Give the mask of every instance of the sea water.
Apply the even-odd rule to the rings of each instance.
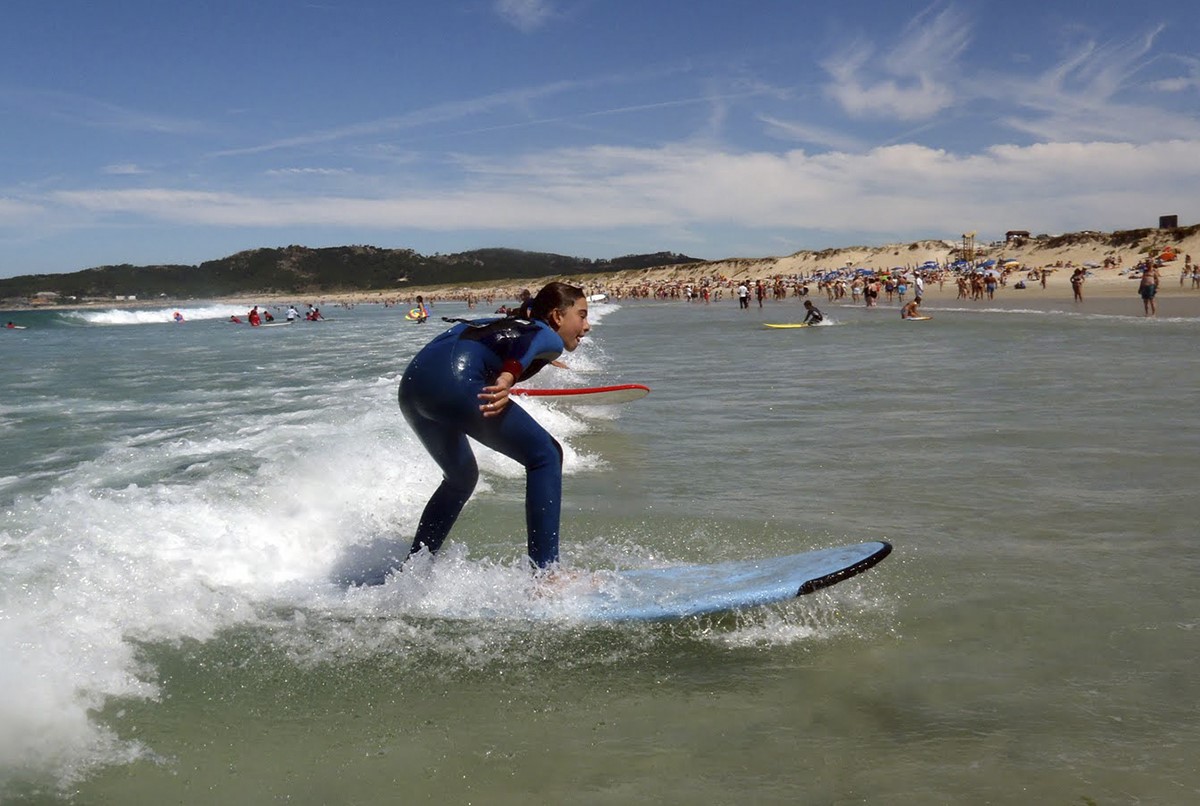
[[[731,300],[712,305],[646,302],[592,305],[594,328],[564,369],[546,368],[531,385],[649,384],[651,396],[616,408],[521,400],[565,447],[563,561],[579,571],[754,558],[882,538],[896,551],[870,572],[807,598],[737,614],[659,624],[590,624],[554,614],[554,596],[534,587],[523,567],[523,470],[478,445],[482,479],[443,553],[378,588],[344,591],[329,579],[355,546],[388,536],[406,542],[440,474],[397,412],[396,385],[408,358],[465,305],[442,303],[424,326],[405,320],[403,307],[326,308],[329,321],[258,330],[226,322],[245,308],[210,303],[175,309],[22,313],[23,331],[0,333],[0,801],[103,803],[837,803],[1188,803],[1200,798],[1197,574],[1199,321],[1004,307],[947,306],[926,323],[901,323],[894,309],[824,305],[828,322],[814,329],[768,330],[761,324],[801,318],[794,300],[742,311]]]

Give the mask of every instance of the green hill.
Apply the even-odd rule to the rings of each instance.
[[[314,249],[294,246],[250,250],[196,265],[135,266],[127,264],[97,267],[72,273],[29,275],[0,279],[0,299],[19,299],[50,291],[65,297],[88,298],[117,296],[197,298],[259,293],[270,294],[368,291],[432,285],[487,283],[509,280],[609,272],[698,262],[697,258],[666,252],[598,260],[502,248],[481,249],[457,254],[425,256],[408,249],[386,249],[370,246],[346,246]]]

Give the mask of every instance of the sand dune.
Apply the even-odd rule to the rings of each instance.
[[[1181,286],[1178,278],[1188,255],[1200,260],[1200,225],[1186,228],[1133,230],[1109,233],[1089,232],[1015,239],[1001,242],[971,244],[976,260],[1016,261],[1020,267],[1005,290],[1027,271],[1052,267],[1045,289],[1039,282],[1020,292],[1024,301],[1060,302],[1073,300],[1069,279],[1072,266],[1090,266],[1085,298],[1132,298],[1140,311],[1135,282],[1130,279],[1129,270],[1150,254],[1160,255],[1168,246],[1179,256],[1162,267],[1162,295],[1187,295],[1189,309],[1200,307],[1191,303],[1200,299],[1200,290],[1192,290],[1190,280]],[[613,273],[532,279],[486,287],[428,287],[394,292],[407,298],[419,292],[435,299],[459,298],[468,293],[503,301],[514,297],[522,287],[534,288],[554,278],[583,285],[587,290],[620,294],[634,287],[658,288],[708,282],[726,286],[737,281],[809,275],[846,267],[875,269],[910,268],[932,261],[942,266],[962,256],[964,240],[926,240],[878,246],[854,246],[816,251],[800,251],[783,257],[739,258]],[[952,281],[942,289],[930,288],[926,296],[931,303],[956,298],[957,291]]]

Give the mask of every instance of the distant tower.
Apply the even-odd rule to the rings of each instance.
[[[962,259],[969,262],[974,260],[975,254],[975,241],[976,231],[962,234],[962,240],[961,255]]]

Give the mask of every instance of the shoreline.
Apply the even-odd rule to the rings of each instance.
[[[406,308],[419,293],[429,303],[466,300],[468,294],[479,300],[479,316],[491,314],[496,307],[515,301],[522,288],[534,289],[558,277],[546,277],[523,283],[505,283],[476,288],[450,287],[412,288],[402,294],[391,291],[340,291],[328,294],[270,294],[211,297],[207,299],[93,300],[65,305],[39,305],[16,308],[0,308],[0,318],[18,320],[21,314],[42,311],[91,311],[102,309],[183,307],[201,302],[245,307],[298,305],[310,301],[322,308],[361,305],[389,305]],[[922,305],[925,312],[934,313],[941,308],[1005,308],[1022,307],[1039,310],[1117,315],[1145,315],[1136,281],[1121,276],[1116,269],[1095,270],[1084,284],[1084,302],[1075,302],[1067,271],[1052,272],[1044,289],[1040,283],[1027,281],[1027,288],[1015,289],[1012,282],[997,289],[994,300],[962,299],[952,278],[939,288],[937,282],[926,282]],[[1158,289],[1158,317],[1200,318],[1200,288],[1193,288],[1190,281],[1181,285],[1167,273]],[[607,293],[614,302],[686,302],[681,292],[689,279],[673,279],[665,285],[680,290],[678,295],[640,297],[621,294],[608,277],[587,278],[583,284],[588,293]],[[808,298],[818,305],[866,307],[847,294],[844,299],[830,301],[825,291],[811,284],[809,296],[801,297],[788,292],[786,299],[776,300],[769,296],[762,308],[796,305]],[[736,285],[722,285],[710,305],[736,305]],[[900,309],[900,302],[888,302],[881,294],[877,307]],[[579,283],[581,278],[565,277],[563,281]],[[698,288],[701,277],[689,283]],[[705,302],[697,301],[690,304],[704,307]],[[755,299],[751,299],[751,307],[757,307]]]
[[[784,304],[803,300],[792,292],[801,278],[807,278],[811,300],[828,303],[827,295],[812,278],[851,267],[885,271],[903,267],[911,270],[930,262],[944,267],[960,249],[952,240],[927,240],[903,244],[797,252],[789,256],[735,259],[605,273],[403,287],[366,291],[241,294],[205,298],[91,299],[69,303],[39,302],[0,308],[0,319],[40,310],[139,309],[182,306],[204,302],[244,306],[312,303],[320,307],[368,304],[411,305],[419,294],[428,302],[478,299],[480,315],[489,314],[500,305],[514,303],[523,288],[535,290],[553,279],[581,286],[587,294],[605,293],[614,301],[685,301],[684,288],[710,288],[713,304],[730,304],[741,281],[753,288],[755,281],[784,281],[787,293]],[[927,278],[924,304],[931,310],[956,304],[977,308],[1021,306],[1143,316],[1137,281],[1129,279],[1129,270],[1148,255],[1171,249],[1177,258],[1163,263],[1158,294],[1159,316],[1200,317],[1200,291],[1190,278],[1180,285],[1180,272],[1193,253],[1200,256],[1200,228],[1181,230],[1149,230],[1133,242],[1121,242],[1111,234],[1083,233],[1047,241],[1033,239],[980,246],[975,256],[1013,266],[992,301],[959,299],[954,274],[945,269],[945,285],[939,289],[936,279]],[[1069,279],[1074,267],[1086,267],[1089,272],[1083,287],[1083,303],[1075,303]],[[1046,289],[1028,275],[1049,270]],[[1026,289],[1013,288],[1018,279],[1025,279]],[[778,304],[768,290],[767,304]]]

